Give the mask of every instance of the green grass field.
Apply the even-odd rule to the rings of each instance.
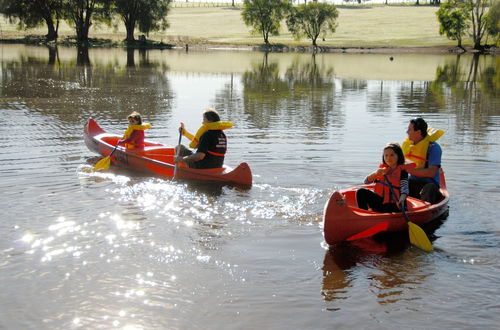
[[[319,46],[340,47],[408,48],[417,47],[452,47],[456,43],[439,35],[439,26],[435,13],[438,7],[428,6],[407,6],[361,5],[359,6],[340,6],[337,31],[324,40],[318,40]],[[241,20],[241,8],[225,7],[192,7],[186,8],[176,7],[175,3],[168,16],[170,26],[166,31],[151,33],[149,39],[181,45],[206,43],[226,45],[258,45],[263,43],[263,38],[259,35],[252,35],[249,28]],[[116,28],[101,25],[92,25],[90,37],[119,41],[125,39],[125,31],[122,23]],[[3,18],[0,22],[2,39],[20,38],[26,35],[43,35],[47,32],[44,27],[22,31],[18,30],[16,26]],[[281,34],[270,38],[270,43],[294,46],[307,46],[311,44],[310,40],[304,39],[297,41],[290,34],[283,22]],[[62,24],[59,31],[61,39],[75,34],[73,29],[66,24]],[[136,30],[136,39],[140,33]]]

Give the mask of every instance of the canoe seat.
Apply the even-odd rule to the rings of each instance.
[[[431,203],[411,197],[408,197],[407,199],[407,203],[408,211],[415,211],[419,209],[426,208],[432,205]]]

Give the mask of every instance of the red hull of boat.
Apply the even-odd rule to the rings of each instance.
[[[341,242],[378,224],[387,223],[387,232],[403,231],[408,229],[407,222],[401,213],[378,213],[357,208],[355,195],[357,190],[362,187],[370,189],[374,188],[373,184],[369,185],[363,185],[350,188],[340,191],[340,194],[333,193],[325,205],[323,216],[324,234],[325,241],[329,244]],[[412,222],[420,226],[437,218],[444,214],[448,209],[449,194],[446,188],[446,184],[443,172],[441,171],[441,185],[440,190],[443,196],[442,200],[434,205],[408,196],[408,215]]]
[[[146,140],[144,149],[129,149],[119,146],[112,156],[111,160],[113,164],[163,178],[173,178],[175,166],[173,160],[176,149],[161,144]],[[252,184],[252,173],[247,163],[241,163],[234,169],[227,167],[212,169],[193,169],[181,166],[177,168],[176,179],[205,182],[211,182],[223,184],[229,184],[244,187],[250,187]],[[108,156],[113,150],[121,137],[119,135],[107,133],[98,125],[96,121],[90,118],[84,126],[84,137],[85,143],[90,150],[103,156]]]

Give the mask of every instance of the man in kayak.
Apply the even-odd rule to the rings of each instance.
[[[223,130],[231,128],[233,123],[225,121],[220,121],[220,117],[217,111],[213,109],[208,109],[203,114],[203,123],[195,135],[190,134],[184,127],[184,123],[181,123],[180,130],[182,130],[182,134],[191,140],[189,147],[198,149],[194,153],[183,145],[177,146],[176,153],[175,162],[181,162],[186,164],[191,168],[205,169],[212,168],[219,168],[223,166],[225,155],[227,148],[227,139]]]
[[[441,195],[439,191],[440,183],[440,172],[442,152],[440,145],[436,141],[444,134],[444,130],[437,130],[429,128],[425,120],[421,116],[410,120],[407,131],[407,137],[402,146],[405,157],[408,162],[412,162],[416,164],[416,168],[410,168],[407,170],[410,175],[409,180],[409,188],[410,196],[415,197],[433,204],[437,202],[441,199]]]

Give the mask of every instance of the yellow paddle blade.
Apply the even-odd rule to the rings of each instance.
[[[417,225],[411,222],[408,222],[409,232],[410,242],[417,247],[425,251],[432,252],[433,248],[431,243],[423,229],[421,228]]]
[[[104,170],[109,168],[110,164],[110,157],[108,156],[98,161],[94,166],[92,170],[95,171]]]

